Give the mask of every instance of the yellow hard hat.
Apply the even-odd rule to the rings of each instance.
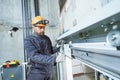
[[[47,23],[48,25],[49,21],[47,20],[43,20],[45,19],[41,16],[37,16],[33,18],[32,21],[32,25],[36,26],[45,27]]]

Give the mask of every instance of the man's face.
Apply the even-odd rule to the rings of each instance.
[[[36,27],[33,27],[34,31],[39,35],[44,35],[45,27],[38,26],[34,26]]]

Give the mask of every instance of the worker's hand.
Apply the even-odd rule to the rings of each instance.
[[[59,48],[61,46],[58,44],[56,44],[56,47]]]
[[[65,61],[65,55],[61,53],[60,52],[56,58],[56,62],[59,63],[57,62],[61,62]]]

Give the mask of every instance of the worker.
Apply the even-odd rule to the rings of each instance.
[[[57,50],[58,52],[58,48],[53,48],[52,45],[50,38],[46,35],[44,34],[45,30],[45,26],[49,23],[49,21],[44,19],[42,16],[36,16],[36,17],[32,19],[32,27],[35,33],[29,36],[25,39],[24,45],[27,52],[27,55],[29,59],[28,65],[29,64],[31,65],[29,73],[27,76],[27,80],[52,80],[52,72],[53,66],[55,63],[60,61],[62,56],[60,55],[56,56],[58,57],[54,56],[54,54]]]

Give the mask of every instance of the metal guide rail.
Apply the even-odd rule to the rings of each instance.
[[[72,50],[72,55],[73,55],[83,63],[96,70],[110,77],[115,80],[120,80],[120,67],[119,69],[120,63],[120,51],[114,50],[100,49],[88,48],[84,48],[72,46],[71,48]]]

